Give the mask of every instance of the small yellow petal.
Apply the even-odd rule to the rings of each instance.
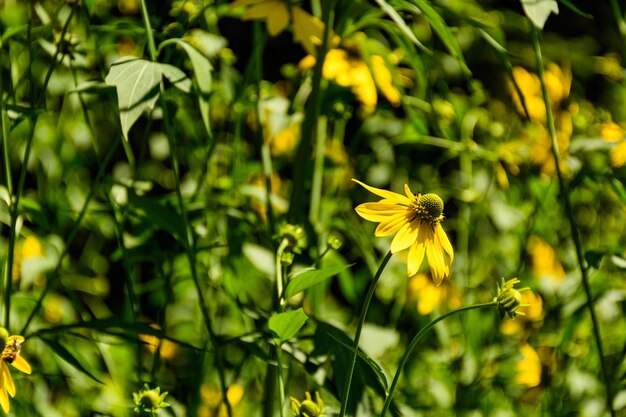
[[[276,7],[272,12],[267,18],[267,25],[268,33],[272,36],[276,36],[284,31],[287,27],[289,23],[289,16],[288,11],[284,4],[280,2],[280,7]]]
[[[27,374],[31,374],[31,368],[28,362],[20,355],[18,355],[12,363],[13,366],[17,369]]]
[[[390,217],[405,212],[411,212],[406,208],[395,204],[378,202],[378,203],[371,202],[369,203],[364,203],[356,207],[355,210],[360,216],[367,220],[375,222],[380,222],[384,221]]]
[[[11,397],[14,397],[16,393],[15,386],[9,370],[7,366],[3,364],[4,365],[0,368],[1,378],[4,387],[8,393]]]
[[[399,252],[408,248],[416,241],[420,225],[419,221],[414,221],[404,225],[399,231],[394,238],[392,242],[390,250],[394,254]]]
[[[419,232],[415,243],[411,247],[410,245],[407,261],[407,276],[415,276],[418,272],[424,256],[425,251],[425,247],[421,232],[420,234]]]
[[[10,407],[8,395],[5,387],[3,386],[4,387],[0,387],[0,405],[4,411],[7,415],[10,410]]]
[[[412,200],[416,197],[415,196],[412,192],[408,185],[409,184],[405,184],[404,189],[406,195],[408,199]]]
[[[405,211],[400,213],[393,216],[387,218],[379,224],[375,231],[375,236],[380,237],[389,235],[398,231],[403,225],[409,221],[412,214],[410,211]]]
[[[438,241],[445,251],[450,257],[450,264],[454,261],[454,252],[451,244],[445,232],[440,224],[435,225],[435,231]]]
[[[394,202],[398,204],[407,205],[407,206],[411,203],[410,199],[400,194],[386,190],[380,189],[373,187],[367,185],[353,178],[352,180],[365,188],[369,191],[379,196]]]

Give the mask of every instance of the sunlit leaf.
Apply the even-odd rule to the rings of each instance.
[[[286,289],[286,298],[290,298],[290,297],[332,277],[351,266],[352,265],[340,265],[332,267],[306,271],[292,278]]]
[[[93,380],[101,384],[104,382],[101,381],[85,368],[75,356],[61,344],[54,340],[43,338],[42,339],[58,356],[78,370]]]
[[[285,312],[273,315],[269,320],[268,327],[274,334],[280,343],[281,343],[295,336],[305,323],[309,317],[304,312],[302,308],[296,309],[298,310]]]
[[[556,0],[521,0],[523,9],[526,15],[537,28],[542,29],[544,26],[547,19],[551,13],[558,14],[559,12],[558,4]]]

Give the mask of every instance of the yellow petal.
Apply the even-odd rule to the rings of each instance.
[[[285,7],[284,3],[279,3],[280,5],[273,10],[267,17],[267,25],[268,33],[272,36],[276,36],[282,32],[286,29],[289,23],[289,16],[287,7]]]
[[[0,386],[0,405],[4,411],[7,415],[10,409],[9,400],[6,389],[3,385],[1,388]]]
[[[404,225],[399,231],[394,238],[392,242],[390,250],[394,254],[408,248],[416,241],[420,224],[419,221],[414,221]]]
[[[392,76],[383,58],[378,55],[372,55],[371,59],[372,71],[376,83],[384,95],[391,104],[395,106],[399,106],[401,99],[401,95],[397,88],[393,85]]]
[[[439,286],[445,277],[446,276],[447,268],[444,260],[443,249],[435,243],[434,234],[431,228],[425,228],[428,232],[426,239],[426,253],[428,260],[428,262],[435,285]]]
[[[375,236],[380,237],[389,235],[396,232],[406,223],[408,223],[412,214],[410,211],[405,211],[400,213],[393,216],[388,217],[378,225],[375,231]]]
[[[442,291],[440,287],[437,287],[431,284],[427,284],[420,293],[418,297],[418,312],[422,315],[428,315],[440,304],[441,296]]]
[[[7,366],[3,364],[1,368],[0,369],[1,376],[0,380],[2,380],[3,384],[3,386],[11,397],[14,397],[16,392],[14,383],[9,370]]]
[[[520,351],[522,358],[517,363],[517,374],[515,380],[517,384],[524,385],[528,387],[535,387],[541,383],[541,362],[539,356],[533,347],[528,344],[520,346]]]
[[[386,220],[390,217],[405,212],[410,212],[410,210],[404,207],[389,203],[377,203],[372,202],[368,203],[364,203],[356,207],[355,210],[360,216],[367,220],[375,222],[381,222]]]
[[[12,363],[13,366],[17,369],[27,374],[31,374],[31,368],[28,362],[22,356],[18,355]]]
[[[293,37],[296,42],[300,43],[309,54],[316,54],[316,46],[321,45],[324,29],[324,23],[298,6],[292,7],[293,24]]]
[[[404,189],[406,195],[409,200],[413,200],[415,198],[415,194],[413,194],[408,185],[409,184],[405,184]]]
[[[437,239],[440,244],[444,249],[446,253],[450,256],[450,265],[454,259],[454,252],[451,244],[445,232],[440,224],[435,225],[435,231]]]
[[[410,199],[400,194],[386,190],[380,189],[373,187],[367,185],[355,179],[351,180],[366,188],[369,191],[379,196],[394,202],[398,204],[407,205],[407,206],[411,203]]]
[[[416,275],[423,260],[425,249],[424,243],[422,238],[421,233],[418,233],[417,239],[415,243],[411,247],[410,245],[407,261],[407,275],[412,276]]]

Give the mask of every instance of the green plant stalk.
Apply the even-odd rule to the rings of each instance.
[[[317,137],[315,149],[315,156],[312,187],[311,190],[311,202],[309,214],[309,218],[313,226],[315,227],[319,220],[320,200],[321,202],[322,187],[324,168],[324,153],[326,144],[327,126],[327,121],[326,117],[320,117],[319,120],[317,132]]]
[[[466,311],[491,307],[497,307],[497,301],[492,301],[492,302],[467,306],[448,312],[440,316],[433,320],[420,330],[413,338],[407,347],[398,365],[398,367],[388,393],[386,397],[380,417],[384,417],[390,406],[400,375],[413,350],[425,334],[429,332],[437,323],[453,315]]]
[[[296,224],[303,223],[304,207],[308,206],[307,194],[310,166],[310,155],[313,143],[317,133],[317,127],[321,104],[321,89],[322,71],[332,29],[334,23],[335,7],[336,0],[328,0],[322,11],[322,21],[324,25],[324,32],[322,42],[317,51],[316,62],[313,72],[311,88],[311,94],[308,100],[303,123],[301,129],[301,140],[296,152],[293,174],[293,188],[288,215],[289,222]]]
[[[354,339],[352,356],[349,362],[348,372],[344,386],[342,398],[341,397],[342,402],[339,417],[344,417],[346,412],[353,375],[356,362],[359,343],[362,330],[367,314],[369,306],[375,290],[378,281],[383,271],[391,258],[392,254],[390,250],[384,258],[369,285],[368,290],[363,303]]]
[[[275,262],[276,284],[276,308],[279,313],[284,311],[286,302],[284,295],[285,280],[284,279],[285,275],[283,269],[282,258],[285,251],[289,245],[289,241],[287,238],[283,238],[276,252]],[[282,369],[282,347],[278,343],[274,350],[276,363],[276,372],[279,394],[280,417],[284,417],[285,395],[285,387]],[[266,398],[266,401],[272,401],[272,398]]]
[[[32,122],[32,127],[26,143],[22,167],[14,197],[10,200],[11,205],[9,210],[10,218],[10,224],[6,272],[6,277],[4,291],[4,327],[10,330],[10,311],[12,286],[13,263],[14,257],[15,245],[17,237],[17,222],[19,215],[19,205],[21,196],[24,188],[27,170],[30,157],[37,115],[34,120]],[[51,63],[45,76],[41,94],[38,100],[31,103],[33,107],[45,106],[45,96],[48,83],[56,65],[57,59],[61,51],[65,37],[75,10],[75,5],[72,6],[69,14],[63,26],[59,43],[57,47]],[[31,100],[35,100],[31,66],[29,64],[29,76]],[[31,19],[28,17],[27,39],[31,39],[32,24]],[[10,171],[8,156],[8,152],[5,151],[6,169]],[[29,42],[29,59],[32,64],[32,43]],[[30,1],[27,12],[29,17],[30,9]],[[10,178],[11,177],[7,177],[7,182]],[[4,131],[3,138],[5,138]]]
[[[537,64],[537,71],[540,79],[543,99],[546,109],[546,116],[549,134],[551,139],[551,149],[559,184],[560,194],[570,226],[572,237],[576,251],[576,255],[581,274],[581,278],[586,298],[586,305],[591,317],[593,333],[598,352],[602,375],[606,390],[606,394],[607,408],[610,412],[611,416],[615,417],[615,412],[613,408],[613,393],[608,372],[605,364],[603,344],[601,338],[599,323],[594,308],[592,294],[588,276],[588,270],[584,259],[582,243],[574,218],[569,194],[569,190],[561,172],[557,136],[552,112],[545,80],[542,55],[538,32],[534,25],[529,21],[531,28],[532,42],[535,53]]]
[[[86,213],[90,203],[94,196],[97,188],[104,176],[104,171],[117,149],[119,142],[116,141],[108,150],[108,152],[105,156],[83,205],[73,225],[72,229],[64,240],[65,244],[55,267],[49,275],[43,291],[40,295],[35,306],[31,312],[20,332],[17,334],[24,335],[30,324],[41,307],[43,300],[59,276],[63,260],[68,253],[72,243],[76,236],[79,227]]]
[[[204,323],[215,352],[215,360],[219,378],[220,386],[222,393],[222,400],[226,407],[228,416],[232,417],[232,408],[227,396],[227,388],[222,361],[220,345],[216,334],[213,328],[208,309],[199,281],[196,267],[194,247],[195,245],[192,232],[182,194],[180,182],[180,172],[178,160],[176,156],[176,148],[168,110],[164,97],[164,87],[162,81],[160,84],[160,101],[163,113],[163,117],[164,125],[170,149],[170,156],[175,182],[175,190],[181,216],[185,227],[186,241],[184,245],[186,255],[190,268],[191,274],[200,304],[202,314]],[[151,60],[156,62],[157,56],[157,51],[145,1],[141,0],[141,7],[146,33]]]

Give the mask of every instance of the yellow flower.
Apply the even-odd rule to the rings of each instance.
[[[515,382],[520,385],[523,385],[529,388],[535,387],[539,385],[541,381],[541,377],[542,369],[540,357],[533,347],[528,344],[525,344],[520,347],[521,358],[517,362],[516,367],[517,373],[515,378]]]
[[[540,295],[532,291],[521,292],[521,309],[523,314],[519,316],[516,320],[506,320],[501,322],[500,330],[502,333],[509,336],[521,333],[525,329],[526,324],[540,322],[543,317],[543,300]]]
[[[410,301],[416,301],[417,308],[419,315],[427,315],[431,313],[444,302],[448,308],[454,309],[461,306],[461,298],[458,290],[445,282],[439,286],[435,286],[426,274],[418,273],[410,279],[408,287],[408,296]]]
[[[513,77],[523,96],[530,119],[536,121],[544,121],[547,113],[543,99],[539,77],[535,74],[531,73],[520,67],[513,67]],[[568,68],[564,69],[553,63],[549,63],[544,74],[548,96],[551,106],[557,106],[568,97],[572,80],[572,75]],[[515,106],[520,114],[525,114],[523,106],[518,94],[512,82],[508,81],[508,88]]]
[[[6,414],[10,411],[9,396],[14,397],[16,393],[16,389],[7,364],[10,364],[17,369],[27,374],[31,374],[31,368],[29,364],[20,354],[21,346],[25,340],[23,336],[17,335],[9,336],[8,332],[5,328],[0,328],[0,347],[2,347],[2,352],[0,358],[0,381],[2,381],[0,388],[0,405]]]
[[[223,402],[222,394],[220,390],[206,384],[202,384],[200,388],[200,393],[203,403],[198,407],[197,414],[201,417],[225,417],[228,415],[226,406]],[[242,386],[237,384],[233,384],[228,387],[226,396],[230,405],[233,409],[235,415],[240,415],[242,410],[237,409],[244,395],[244,390]]]
[[[440,285],[444,278],[449,275],[454,256],[453,248],[441,224],[444,218],[443,213],[443,202],[440,197],[435,194],[413,194],[409,187],[405,184],[405,195],[398,194],[393,192],[372,187],[353,179],[357,183],[376,195],[383,197],[379,202],[361,204],[356,209],[357,213],[366,220],[380,223],[374,232],[377,237],[387,236],[397,232],[392,242],[390,250],[394,254],[408,249],[407,264],[407,273],[409,277],[416,275],[426,254],[428,262],[435,285]]]
[[[170,340],[166,339],[161,339],[154,335],[150,334],[145,334],[141,333],[143,334],[139,334],[139,338],[148,350],[152,353],[158,352],[162,358],[170,360],[175,358],[178,352],[177,345]],[[153,323],[149,326],[157,330],[161,330],[160,325]]]
[[[300,43],[305,50],[310,54],[314,54],[317,46],[321,45],[324,29],[324,23],[298,6],[293,6],[289,7],[285,1],[281,0],[236,0],[231,4],[231,8],[246,6],[248,7],[241,17],[244,20],[265,20],[268,32],[271,36],[276,36],[284,31],[288,26],[291,18],[293,25],[293,37],[296,42]]]
[[[537,236],[532,236],[528,239],[527,250],[531,258],[531,265],[533,273],[537,278],[547,278],[559,284],[565,277],[565,272],[557,257],[555,250],[546,242]]]
[[[610,152],[610,156],[611,164],[614,168],[618,168],[626,164],[626,142],[625,133],[621,126],[613,122],[605,123],[600,125],[600,135],[605,141],[611,143],[612,146]]]

